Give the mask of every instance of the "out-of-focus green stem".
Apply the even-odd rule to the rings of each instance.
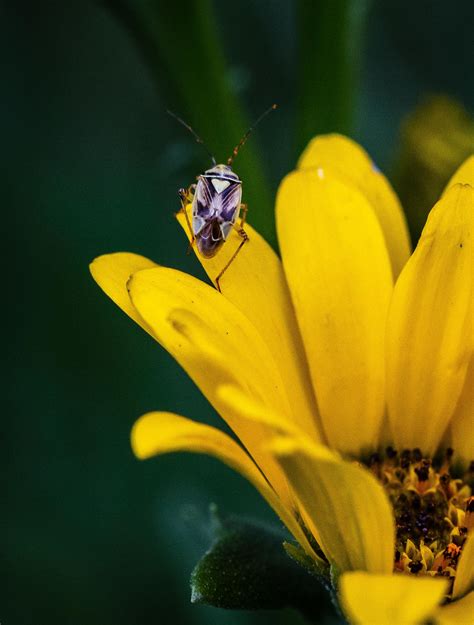
[[[163,100],[191,125],[214,153],[218,162],[225,162],[249,125],[238,99],[231,89],[226,65],[210,0],[184,0],[163,2],[159,0],[105,0],[106,4],[125,26],[134,39],[151,70]],[[274,246],[276,241],[272,201],[264,175],[263,166],[254,143],[245,145],[235,164],[235,169],[243,181],[244,201],[249,203],[249,222]]]
[[[361,53],[363,29],[370,0],[298,0],[298,18],[300,38],[299,59],[300,75],[300,86],[298,104],[298,124],[297,145],[298,155],[313,135],[330,132],[350,133],[352,129],[359,72],[361,63]]]

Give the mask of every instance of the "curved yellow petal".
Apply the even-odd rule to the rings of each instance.
[[[270,427],[273,434],[288,436],[295,438],[300,438],[313,444],[314,440],[296,424],[283,415],[272,410],[269,407],[259,403],[247,393],[243,392],[241,388],[230,384],[225,384],[218,387],[217,392],[221,400],[228,410],[232,411],[242,419],[260,422]]]
[[[337,134],[329,134],[315,137],[308,145],[298,162],[298,169],[320,169],[324,172],[334,174],[345,182],[361,191],[369,202],[379,221],[390,256],[394,279],[398,276],[402,268],[409,258],[411,250],[409,234],[401,204],[386,177],[380,172],[364,149],[355,142],[344,136]]]
[[[142,327],[145,331],[150,332],[143,320],[132,305],[126,285],[131,275],[136,272],[145,269],[147,269],[158,266],[154,262],[145,257],[136,254],[124,252],[119,252],[100,256],[94,259],[89,267],[92,275],[95,281],[112,300],[118,306],[131,318]]]
[[[226,412],[217,394],[218,385],[229,383],[236,385],[263,403],[278,409],[285,415],[291,415],[287,391],[272,356],[255,328],[243,314],[216,290],[187,274],[169,268],[158,267],[133,274],[128,286],[133,304],[157,340],[183,367],[214,407],[235,432],[262,470],[281,498],[288,502],[288,489],[281,469],[269,453],[261,448],[268,435],[268,429],[257,423],[242,422]]]
[[[277,199],[277,227],[284,265],[305,346],[324,431],[331,446],[344,451],[357,453],[364,448],[374,448],[377,444],[380,425],[384,410],[384,337],[386,318],[392,287],[390,264],[381,229],[369,204],[360,192],[329,176],[320,178],[316,172],[306,170],[291,173],[281,184]]]
[[[376,573],[386,573],[392,570],[395,532],[392,509],[381,484],[365,469],[355,464],[344,461],[324,446],[307,443],[299,439],[280,437],[271,444],[272,451],[279,459],[300,509],[304,510],[303,518],[318,541],[326,556],[336,567],[338,571],[356,570],[361,569]]]
[[[451,445],[455,453],[455,459],[460,458],[465,467],[474,459],[474,355],[471,356],[463,387],[450,423]]]
[[[246,224],[245,229],[249,237],[233,263],[229,267],[220,281],[223,296],[235,305],[253,324],[261,335],[279,368],[283,378],[291,390],[293,415],[295,422],[312,436],[319,439],[317,409],[304,350],[280,259],[269,245],[250,225]],[[234,228],[221,250],[214,258],[205,259],[198,254],[195,247],[196,255],[210,279],[215,283],[215,278],[230,259],[242,240]],[[190,232],[183,212],[177,214],[178,221],[190,239]]]
[[[457,600],[438,609],[435,615],[434,622],[438,625],[471,625],[474,621],[474,590],[461,599]]]
[[[460,559],[458,563],[453,590],[453,597],[458,598],[466,595],[469,591],[474,590],[474,535],[471,529],[462,550]]]
[[[269,449],[272,453],[272,445],[275,438],[279,436],[289,436],[295,439],[298,439],[305,444],[313,445],[314,440],[310,438],[306,432],[302,430],[294,423],[280,414],[257,402],[246,393],[237,387],[229,384],[224,384],[217,389],[218,395],[227,414],[231,415],[235,420],[242,421],[250,420],[248,421],[259,423],[265,426],[272,435],[268,440],[263,443],[266,449]],[[294,506],[301,518],[305,519],[305,510],[299,507],[297,499],[291,488],[290,484],[290,495]],[[312,532],[314,537],[319,544],[320,542],[319,535],[313,525]]]
[[[293,535],[307,551],[308,555],[315,555],[312,550],[300,527],[289,509],[280,500],[246,452],[226,434],[213,427],[200,423],[172,413],[164,412],[150,412],[139,418],[133,427],[131,437],[132,448],[136,456],[141,459],[146,459],[160,454],[183,451],[206,454],[215,457],[245,477],[260,493],[274,510]]]
[[[445,195],[450,188],[454,185],[459,183],[462,184],[468,184],[474,187],[474,155],[472,155],[463,162],[453,175],[446,186],[443,195]]]
[[[447,581],[425,577],[415,577],[402,574],[394,575],[373,575],[361,571],[345,573],[341,578],[339,589],[342,606],[351,623],[355,625],[419,625],[429,619],[434,613],[447,591]]]
[[[474,339],[473,326],[473,260],[472,237],[474,214],[474,190],[468,185],[454,185],[431,211],[417,248],[396,283],[388,320],[387,343],[387,397],[390,421],[397,445],[402,448],[422,447],[425,453],[434,453],[452,416],[463,386]]]

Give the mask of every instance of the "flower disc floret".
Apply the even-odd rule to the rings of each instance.
[[[384,453],[374,453],[366,463],[384,487],[393,507],[396,531],[394,571],[417,575],[424,574],[448,578],[450,583],[449,595],[452,591],[457,567],[470,528],[474,523],[472,488],[474,462],[470,463],[469,470],[456,478],[452,466],[453,450],[448,448],[443,458],[424,458],[420,448],[406,449],[399,453],[392,447],[387,447]]]

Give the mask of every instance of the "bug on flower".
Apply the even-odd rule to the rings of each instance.
[[[202,140],[187,123],[170,111],[167,112],[191,132],[198,143],[202,144],[212,161],[213,166],[197,177],[197,183],[193,184],[187,189],[180,189],[181,211],[184,213],[191,237],[190,246],[195,244],[200,255],[204,258],[213,258],[223,246],[240,215],[240,221],[237,230],[241,240],[237,248],[216,278],[216,286],[220,293],[220,279],[239,253],[243,246],[249,239],[244,229],[247,213],[247,205],[242,203],[242,181],[232,169],[233,161],[255,127],[269,113],[278,107],[274,104],[262,114],[248,130],[234,149],[226,164],[218,164],[215,158],[209,151]],[[192,206],[191,212],[192,218],[190,222],[186,207],[190,202]]]

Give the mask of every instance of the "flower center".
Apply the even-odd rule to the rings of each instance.
[[[474,461],[467,472],[459,477],[453,477],[451,468],[452,450],[448,449],[444,458],[438,461],[423,457],[419,449],[405,450],[400,453],[388,446],[384,454],[373,454],[367,462],[370,468],[383,485],[393,506],[396,526],[396,549],[393,570],[410,574],[424,574],[447,577],[454,583],[457,565],[468,533],[474,528],[474,499],[472,492],[474,481]]]

